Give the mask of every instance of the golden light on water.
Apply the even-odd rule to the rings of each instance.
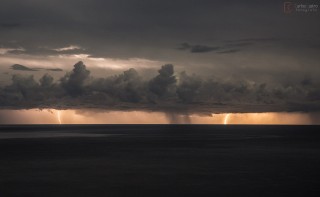
[[[91,110],[62,110],[46,109],[42,110],[36,109],[31,109],[29,110],[0,110],[0,124],[225,124],[223,125],[232,124],[278,124],[301,125],[320,124],[320,113],[283,112],[265,113],[232,113],[210,114],[186,114],[167,112],[128,111],[113,111]]]

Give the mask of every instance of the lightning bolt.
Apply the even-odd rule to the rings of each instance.
[[[224,125],[227,125],[228,123],[228,121],[230,114],[227,114],[224,119]]]
[[[60,111],[58,109],[57,114],[57,116],[59,124],[62,124],[61,120]]]

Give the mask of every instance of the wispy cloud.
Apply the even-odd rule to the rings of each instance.
[[[19,48],[0,48],[0,55],[4,55],[10,53],[18,52],[21,51],[19,52],[25,51],[25,49],[21,47],[17,47]]]
[[[281,40],[280,38],[272,37],[267,37],[263,38],[264,37],[260,38],[249,38],[241,39],[227,40],[227,42],[235,43],[240,42],[250,42],[248,43],[253,42],[271,42]]]
[[[179,50],[186,50],[192,53],[205,53],[209,52],[224,53],[234,53],[240,51],[240,49],[238,48],[246,46],[251,45],[251,43],[233,43],[220,46],[216,46],[200,45],[194,45],[187,43],[183,43],[178,47],[176,48]],[[237,49],[234,48],[237,47]]]
[[[181,43],[176,49],[180,50],[184,50],[188,51],[192,53],[198,53],[215,52],[219,54],[230,53],[235,53],[245,49],[253,45],[258,44],[262,42],[271,42],[279,40],[280,39],[272,38],[248,38],[246,39],[228,40],[223,43],[219,43],[221,44],[217,46],[206,45],[208,44],[203,45],[197,44],[190,44],[187,42]]]
[[[68,51],[79,50],[83,50],[85,49],[81,47],[76,45],[71,45],[69,46],[60,48],[52,49],[55,51],[59,52]]]
[[[15,64],[11,66],[12,71],[13,70],[26,71],[37,71],[34,69],[32,69],[26,66],[24,66],[19,64]]]
[[[192,53],[204,53],[218,50],[219,49],[221,48],[216,46],[199,45],[192,45],[188,43],[183,43],[176,49],[183,50],[187,50],[191,52]]]

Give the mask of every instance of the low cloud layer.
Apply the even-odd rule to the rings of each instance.
[[[188,50],[192,53],[204,53],[218,50],[219,49],[221,48],[219,47],[215,47],[203,45],[192,45],[188,43],[182,43],[178,49],[181,50]]]
[[[37,82],[32,75],[13,75],[11,84],[0,89],[0,108],[92,108],[126,110],[132,110],[136,109],[143,110],[168,111],[213,112],[239,112],[272,111],[305,111],[320,110],[320,86],[318,80],[305,76],[298,81],[270,84],[252,81],[244,79],[224,80],[213,77],[209,77],[205,78],[195,74],[189,74],[187,71],[176,73],[172,64],[168,64],[164,65],[158,70],[158,74],[152,77],[148,80],[139,74],[138,71],[132,68],[127,70],[120,74],[101,78],[94,78],[84,63],[80,61],[74,65],[73,70],[57,81],[47,73]]]
[[[41,70],[54,71],[58,72],[63,71],[62,69],[58,68],[30,68],[26,66],[18,64],[13,64],[15,65],[10,66],[10,69],[18,71],[39,71]]]
[[[235,40],[233,41],[227,41],[226,43],[219,46],[212,46],[196,44],[197,45],[190,44],[186,42],[185,43],[181,43],[177,49],[180,50],[188,51],[192,53],[202,53],[215,52],[219,54],[226,53],[233,53],[238,52],[244,49],[249,46],[253,45],[257,42],[261,42],[261,40]],[[265,40],[268,41],[270,40]]]
[[[32,69],[28,67],[18,64],[15,64],[11,66],[12,71],[13,70],[26,71],[37,71],[34,69]]]

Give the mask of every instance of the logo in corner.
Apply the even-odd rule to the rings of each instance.
[[[292,13],[295,9],[295,4],[292,2],[284,2],[284,13],[288,14]]]

